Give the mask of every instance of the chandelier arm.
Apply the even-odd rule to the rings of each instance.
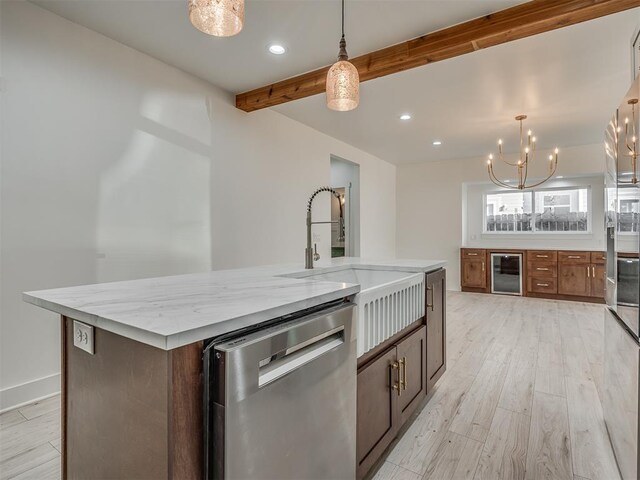
[[[509,166],[514,167],[518,166],[517,162],[515,163],[511,163],[503,159],[500,160],[504,161],[502,162]]]
[[[507,165],[512,167],[516,167],[518,165],[517,162],[517,161],[514,163],[509,162],[504,158],[504,154],[501,150],[499,153],[499,157],[501,161]]]
[[[557,167],[557,161],[556,163],[555,161],[553,170],[546,178],[539,182],[525,187],[526,188],[534,188],[544,183],[550,179],[551,178],[552,178],[556,171]]]
[[[498,186],[499,186],[510,189],[516,189],[516,187],[505,183],[501,181],[498,179],[493,171],[493,169],[491,163],[488,167],[489,176],[491,181]]]

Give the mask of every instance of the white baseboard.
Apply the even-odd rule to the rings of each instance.
[[[0,390],[0,413],[17,408],[54,395],[60,392],[60,385],[61,375],[58,373],[52,375]]]

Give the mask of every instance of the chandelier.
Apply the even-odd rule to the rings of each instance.
[[[632,112],[631,127],[630,129],[629,124],[630,122],[628,116],[625,120],[625,138],[626,156],[629,156],[631,161],[631,179],[628,181],[624,181],[620,180],[620,183],[638,184],[637,169],[637,161],[638,153],[637,142],[638,140],[636,130],[636,118],[635,109],[638,102],[638,98],[632,99],[627,102],[631,107]],[[629,142],[629,137],[631,134],[631,142]]]
[[[355,109],[359,103],[359,74],[357,69],[352,63],[348,61],[348,56],[346,50],[346,42],[344,32],[344,0],[342,0],[342,36],[339,45],[339,52],[338,61],[331,66],[327,74],[326,85],[326,95],[327,105],[329,109],[339,111],[349,111]]]
[[[237,34],[243,29],[245,7],[244,0],[189,0],[188,4],[189,8],[189,18],[194,27],[203,32],[213,36],[224,37],[232,36]]]
[[[493,168],[494,156],[490,153],[487,163],[487,168],[490,180],[495,184],[504,188],[522,190],[539,186],[552,178],[555,173],[557,167],[559,150],[556,148],[553,155],[549,155],[548,176],[542,180],[532,184],[527,184],[529,163],[533,161],[536,150],[536,137],[532,135],[532,131],[528,130],[526,140],[523,134],[523,121],[528,117],[525,115],[520,115],[514,118],[519,122],[520,132],[520,147],[518,159],[514,162],[510,162],[505,160],[503,152],[503,142],[500,138],[498,142],[498,156],[501,161],[507,165],[517,169],[517,185],[511,185],[504,181],[499,180],[495,174]]]

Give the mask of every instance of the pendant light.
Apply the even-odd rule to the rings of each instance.
[[[339,52],[338,61],[332,65],[327,74],[326,87],[326,93],[327,105],[329,109],[339,111],[349,111],[355,109],[359,103],[359,75],[357,69],[352,63],[348,61],[344,31],[344,0],[342,0],[342,36],[339,45]]]
[[[242,30],[244,22],[244,0],[188,0],[189,10],[189,18],[194,27],[201,31],[210,35],[221,37],[229,37],[237,34]]]

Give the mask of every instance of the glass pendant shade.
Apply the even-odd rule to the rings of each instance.
[[[236,35],[242,30],[244,22],[244,0],[189,0],[189,18],[194,27],[201,31],[210,35],[221,37],[226,37]]]
[[[346,41],[343,33],[339,46],[340,47],[338,61],[331,66],[327,74],[326,85],[326,96],[328,108],[337,111],[349,111],[355,109],[359,103],[359,74],[356,68],[352,63],[348,61],[348,56],[346,50]]]
[[[327,104],[328,108],[338,111],[349,111],[355,109],[359,103],[359,75],[355,66],[347,60],[339,60],[329,70],[327,76],[326,88]]]

